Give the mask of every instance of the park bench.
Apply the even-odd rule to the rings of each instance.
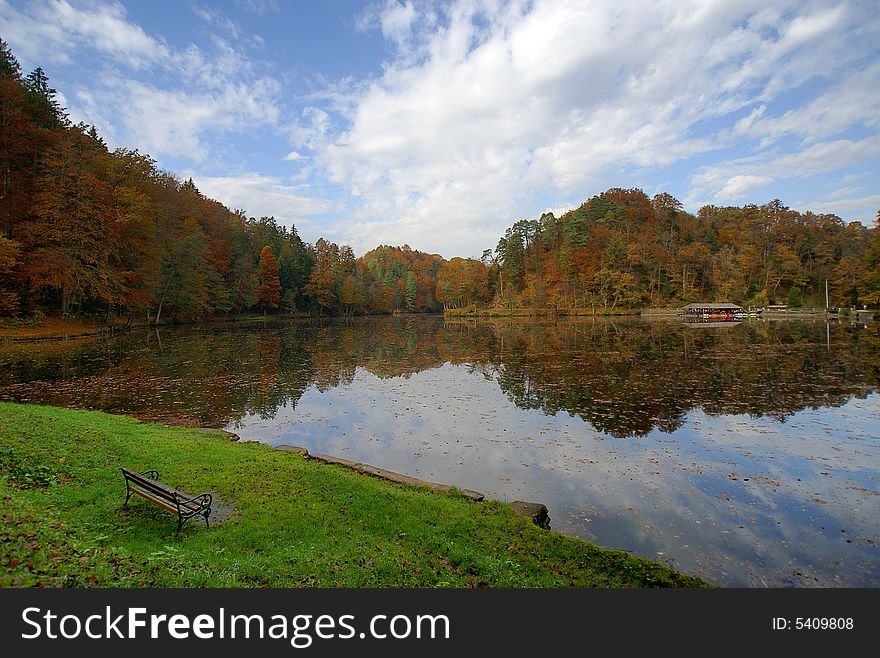
[[[178,524],[177,533],[179,534],[184,521],[195,516],[203,516],[207,528],[209,525],[208,518],[211,512],[212,494],[205,493],[194,496],[180,491],[158,481],[158,472],[152,469],[139,473],[123,467],[121,470],[125,479],[126,487],[126,497],[124,507],[132,495],[136,494],[178,515]]]

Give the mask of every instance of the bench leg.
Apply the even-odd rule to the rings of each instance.
[[[206,526],[206,528],[209,528],[209,522],[208,518],[210,513],[210,509],[203,514]]]
[[[181,530],[184,520],[182,516],[179,516],[179,518],[177,530],[177,534],[178,538],[179,538]]]
[[[130,498],[132,494],[132,493],[129,487],[127,485],[126,490],[126,498],[123,507],[125,507]]]

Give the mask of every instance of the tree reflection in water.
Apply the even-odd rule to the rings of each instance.
[[[510,320],[446,322],[438,317],[398,317],[326,322],[295,321],[136,333],[127,336],[35,345],[7,345],[0,354],[0,398],[119,412],[170,423],[231,428],[246,439],[295,444],[482,491],[495,498],[540,500],[549,506],[555,529],[657,559],[726,585],[880,585],[880,507],[877,413],[880,408],[880,337],[877,325],[826,324],[822,321],[750,321],[722,327],[687,326],[675,321]]]
[[[842,325],[832,326],[829,347],[824,322],[754,322],[722,328],[683,325],[679,322],[586,320],[557,321],[445,322],[438,318],[366,318],[326,323],[293,322],[208,330],[162,330],[161,343],[152,332],[54,345],[13,346],[0,353],[0,395],[5,399],[92,408],[191,425],[222,426],[248,413],[270,418],[280,405],[294,406],[306,388],[313,385],[320,391],[350,383],[359,367],[381,378],[406,376],[447,363],[464,364],[494,381],[519,408],[575,415],[614,437],[642,436],[657,428],[670,433],[682,425],[689,411],[698,407],[708,414],[745,414],[782,419],[801,409],[841,405],[854,396],[863,397],[876,389],[880,380],[880,341],[876,324],[864,329]]]

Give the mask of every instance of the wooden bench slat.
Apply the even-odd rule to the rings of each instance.
[[[136,490],[133,492],[146,499],[156,503],[158,505],[168,510],[173,512],[177,512],[178,510],[176,506],[168,502],[167,500],[147,495],[143,492]]]
[[[132,490],[143,497],[164,502],[176,508],[176,503],[173,498],[161,495],[158,495],[153,491],[142,489],[136,486],[132,486]]]
[[[155,491],[141,488],[136,485],[132,485],[131,488],[133,492],[143,497],[154,501],[164,506],[173,511],[177,511],[177,507],[190,511],[196,511],[201,509],[202,505],[197,502],[183,502],[180,497],[176,500],[172,497],[167,496],[161,493],[157,494]],[[192,497],[187,495],[187,499]]]
[[[154,486],[156,485],[149,486],[139,482],[133,482],[132,486],[142,491],[149,492],[158,497],[164,498],[173,502],[175,498],[174,493],[160,487]]]

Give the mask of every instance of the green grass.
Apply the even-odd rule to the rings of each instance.
[[[0,542],[0,586],[189,587],[463,587],[605,587],[702,586],[706,583],[646,560],[540,529],[499,502],[475,503],[453,493],[447,495],[405,487],[255,443],[232,443],[216,434],[144,423],[124,416],[0,402]],[[124,465],[135,470],[158,469],[162,481],[192,493],[212,492],[216,500],[233,505],[229,519],[208,529],[194,520],[187,522],[178,540],[175,516],[136,496],[122,509],[125,487],[119,468]]]

